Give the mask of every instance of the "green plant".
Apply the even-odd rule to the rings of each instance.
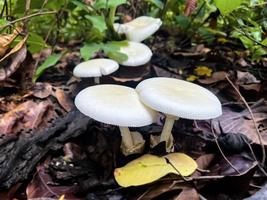
[[[81,56],[84,60],[88,60],[94,53],[101,50],[108,56],[116,60],[121,61],[127,59],[127,56],[119,52],[120,46],[127,45],[127,43],[114,31],[113,24],[116,18],[116,11],[118,6],[126,3],[126,0],[97,0],[92,3],[87,3],[77,0],[57,0],[59,1],[43,0],[28,1],[22,0],[12,0],[11,3],[5,0],[2,4],[2,12],[0,22],[0,30],[2,33],[9,32],[9,28],[14,28],[17,26],[24,26],[25,30],[24,33],[28,34],[27,47],[31,54],[38,53],[44,48],[52,47],[53,48],[56,43],[67,43],[71,40],[77,40],[84,44],[81,50]],[[58,58],[57,54],[52,54],[36,71],[33,80],[35,82],[48,66],[45,64],[50,62],[52,58]],[[30,2],[30,6],[27,8],[26,2]],[[6,16],[14,16],[13,20],[12,20]],[[5,10],[7,10],[6,15],[4,15]],[[15,41],[19,42],[20,38]]]

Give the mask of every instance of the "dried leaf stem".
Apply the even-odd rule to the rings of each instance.
[[[226,74],[226,79],[236,92],[247,108],[252,118],[256,131],[258,137],[262,150],[262,157],[261,164],[264,164],[266,159],[266,154],[265,149],[263,144],[263,140],[258,128],[254,115],[250,107],[245,99],[237,88],[227,75]]]
[[[30,18],[37,16],[43,15],[54,14],[55,14],[59,11],[48,11],[44,12],[40,12],[34,13],[30,15],[25,16],[15,20],[11,21],[7,24],[2,26],[0,26],[0,30],[12,25],[18,22],[23,21]]]
[[[239,170],[229,161],[223,152],[220,146],[216,135],[212,126],[211,128],[211,130],[216,144],[221,154],[227,163],[239,174],[241,174]],[[212,125],[212,124],[211,122],[211,127]]]

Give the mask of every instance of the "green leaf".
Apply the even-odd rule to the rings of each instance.
[[[116,8],[118,6],[126,3],[126,0],[96,0],[95,5],[94,3],[94,8],[97,9],[104,9],[113,8],[111,7]]]
[[[266,38],[260,43],[263,45],[267,46],[267,38]]]
[[[4,19],[0,19],[0,26],[4,26],[4,25],[8,24],[8,21]]]
[[[145,1],[150,3],[156,6],[157,8],[162,9],[164,8],[164,3],[162,1],[158,0],[145,0]]]
[[[72,0],[71,3],[72,3],[83,10],[88,11],[86,12],[90,11],[90,10],[87,5],[77,0]]]
[[[128,57],[127,55],[120,52],[120,48],[123,46],[127,46],[128,44],[128,42],[126,41],[113,41],[108,43],[104,45],[102,46],[104,47],[102,47],[106,55],[111,58],[117,61],[118,62],[122,62],[128,59]]]
[[[50,47],[45,43],[45,42],[42,37],[36,34],[37,33],[30,32],[27,41],[28,48],[27,49],[33,54],[39,52],[44,48]]]
[[[65,5],[65,0],[59,0],[55,1],[48,1],[48,2],[45,7],[51,9],[55,10],[59,10],[61,8]],[[72,2],[75,0],[70,1]]]
[[[13,13],[19,14],[23,14],[25,11],[25,7],[26,1],[24,0],[17,0],[14,7],[15,7],[13,11]],[[43,4],[43,0],[33,0],[35,1],[31,1],[30,7],[31,11],[36,9],[37,10],[41,8]]]
[[[94,28],[98,29],[101,33],[104,32],[107,28],[104,16],[97,16],[99,15],[92,16],[86,15],[85,17],[90,20]]]
[[[102,44],[92,43],[86,43],[80,50],[81,57],[86,61],[87,60],[93,56],[93,54],[100,50],[102,46]]]
[[[183,15],[179,15],[175,17],[176,23],[177,21],[177,26],[183,31],[187,29],[187,26],[188,28],[190,24],[190,20],[189,17]]]
[[[106,53],[108,57],[120,63],[126,60],[127,60],[128,56],[127,55],[117,51],[107,51]]]
[[[53,66],[58,62],[61,57],[62,57],[63,53],[59,53],[61,54],[53,54],[46,58],[46,59],[41,66],[38,67],[35,73],[33,78],[33,82],[37,82],[35,81],[43,74],[45,70]]]
[[[126,3],[126,0],[108,0],[108,7],[110,8],[111,7],[115,8],[118,7],[118,6]]]
[[[214,0],[216,6],[220,11],[222,15],[226,15],[230,13],[234,10],[240,6],[243,1],[244,0]]]

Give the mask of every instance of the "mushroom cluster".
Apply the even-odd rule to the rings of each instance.
[[[147,64],[150,60],[152,56],[152,52],[150,48],[146,45],[140,42],[148,38],[158,30],[162,23],[160,19],[146,16],[141,16],[127,23],[123,24],[114,24],[114,29],[120,34],[125,34],[128,40],[128,45],[120,48],[120,52],[126,55],[128,57],[125,61],[118,63],[111,59],[102,58],[92,59],[88,61],[83,62],[79,64],[75,67],[73,72],[74,76],[82,78],[86,77],[90,77],[94,78],[96,84],[100,84],[100,77],[104,75],[108,75],[118,70],[120,65],[130,67],[136,67],[141,66]]]
[[[198,120],[203,119],[211,119],[217,117],[222,114],[221,104],[215,95],[206,89],[198,85],[185,81],[172,78],[159,77],[147,79],[139,83],[135,89],[129,87],[112,84],[106,84],[91,86],[84,89],[75,97],[75,106],[84,114],[100,122],[118,126],[120,130],[122,139],[121,148],[123,154],[128,155],[143,152],[145,141],[140,133],[130,131],[128,127],[137,127],[146,126],[155,122],[158,112],[165,114],[166,118],[164,126],[160,137],[152,137],[152,146],[165,141],[167,153],[173,151],[173,145],[172,128],[175,121],[179,118],[194,119]],[[120,52],[127,55],[127,60],[119,63],[111,59],[103,58],[97,58],[81,63],[74,68],[74,75],[78,77],[94,77],[96,85],[100,83],[99,77],[113,73],[119,68],[119,64],[125,66],[134,67],[143,65],[149,62],[152,56],[152,52],[149,47],[144,44],[139,43],[157,31],[161,24],[162,20],[144,16],[135,19],[125,24],[114,24],[115,30],[121,34],[125,34],[129,41],[128,45],[120,48]]]
[[[198,120],[203,119],[210,119],[215,118],[221,115],[222,111],[220,102],[216,96],[208,90],[198,85],[185,81],[171,78],[158,77],[147,79],[139,83],[136,89],[124,86],[108,84],[98,85],[89,87],[81,91],[75,98],[75,105],[82,113],[100,122],[119,126],[122,138],[122,143],[121,147],[122,151],[125,155],[142,152],[144,145],[144,141],[140,133],[136,132],[130,132],[128,127],[139,127],[152,124],[155,120],[158,112],[165,114],[166,118],[162,133],[157,143],[166,141],[166,151],[170,153],[173,149],[173,140],[171,132],[175,120],[179,118],[194,119]]]
[[[137,92],[133,89],[128,87],[115,85],[98,85],[89,87],[83,90],[76,96],[75,103],[76,107],[84,114],[98,121],[105,123],[119,126],[122,138],[122,142],[121,146],[122,152],[126,155],[142,152],[145,142],[141,134],[137,132],[130,132],[128,127],[137,127],[149,125],[155,121],[156,116],[156,112],[142,103],[139,99]],[[144,40],[156,32],[162,24],[161,20],[145,16],[141,16],[125,24],[114,24],[114,29],[120,34],[125,34],[128,40],[128,45],[120,48],[120,52],[126,55],[127,59],[124,61],[119,63],[111,59],[105,58],[98,58],[83,62],[77,65],[74,69],[73,74],[77,77],[93,77],[96,85],[100,83],[100,77],[104,75],[108,75],[119,69],[119,64],[123,66],[132,67],[142,66],[149,62],[152,56],[152,52],[148,46],[140,42]]]

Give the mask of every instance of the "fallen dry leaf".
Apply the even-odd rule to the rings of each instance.
[[[258,162],[250,159],[248,156],[240,154],[233,154],[235,155],[227,156],[228,161],[230,161],[233,166],[240,172],[240,174],[232,168],[226,160],[222,158],[219,162],[215,163],[214,165],[209,168],[210,172],[209,175],[215,175],[234,176],[241,176],[245,174],[249,171],[257,166]]]
[[[23,62],[26,57],[26,53],[27,53],[26,47],[24,47],[18,51],[18,52],[14,54],[9,58],[11,59],[11,63],[7,63],[9,64],[7,66],[0,69],[0,81],[2,81],[9,77],[19,68],[21,63]]]
[[[161,68],[154,65],[153,64],[152,68],[157,76],[162,77],[168,77],[173,78],[182,79],[182,76],[171,72],[166,69]]]
[[[6,52],[9,48],[10,45],[19,34],[21,31],[21,29],[19,28],[16,29],[15,28],[12,34],[1,34],[0,37],[0,57],[4,56]]]
[[[2,81],[6,79],[12,75],[20,66],[23,61],[25,60],[27,51],[25,44],[27,37],[26,37],[21,41],[7,54],[0,60],[1,65],[0,70],[0,81]]]
[[[247,84],[251,84],[260,83],[260,82],[254,75],[249,72],[247,72],[237,71],[237,83],[241,85]]]
[[[16,133],[16,131],[21,130],[30,129],[34,129],[38,127],[43,120],[44,116],[52,105],[47,102],[48,101],[37,103],[36,103],[32,101],[28,101],[19,105],[12,110],[4,114],[0,114],[0,132],[4,134],[9,134]]]
[[[49,97],[52,93],[53,86],[49,83],[46,83],[39,82],[35,83],[35,85],[32,90],[32,95],[35,97],[42,99]]]
[[[184,188],[181,193],[174,198],[172,199],[177,200],[199,200],[200,198],[198,193],[195,188],[191,188],[187,187],[189,188]]]
[[[222,131],[225,134],[231,134],[240,133],[246,135],[253,143],[260,144],[256,129],[252,118],[250,114],[247,109],[240,110],[240,106],[236,104],[229,104],[223,107],[223,114],[217,118],[212,120],[212,125],[216,134],[220,135]],[[267,106],[265,102],[260,100],[260,101],[251,106],[252,111],[258,128],[263,139],[263,144],[267,146]],[[211,134],[211,126],[210,121],[197,121],[196,124],[198,128],[204,132]]]
[[[215,155],[213,154],[205,154],[203,155],[198,158],[197,159],[196,161],[199,169],[203,170],[207,170],[211,163],[215,157]],[[192,174],[193,177],[197,177],[201,176],[201,172],[199,171],[195,171],[194,174]]]
[[[223,71],[217,71],[219,72],[215,72],[211,75],[212,76],[204,79],[198,79],[198,83],[199,82],[203,84],[211,84],[221,81],[225,80],[225,75],[226,77],[227,73]]]
[[[261,86],[260,82],[254,75],[249,72],[245,72],[237,71],[237,79],[236,84],[243,88],[243,89],[248,90],[254,90],[258,92],[261,90]]]
[[[165,199],[164,196],[164,195],[168,195],[168,193],[176,193],[178,194],[177,198],[183,191],[184,190],[188,190],[193,189],[188,184],[180,183],[176,182],[178,181],[171,181],[173,182],[169,182],[165,183],[163,182],[159,184],[155,184],[146,191],[141,195],[139,195],[136,199],[148,200],[157,199]],[[197,199],[192,199],[195,200]],[[187,199],[189,199],[188,197]]]
[[[50,83],[47,83],[37,82],[31,91],[25,95],[23,96],[26,97],[33,96],[42,99],[48,98],[50,96],[54,96],[57,100],[61,107],[66,111],[71,111],[74,107],[73,101],[70,98],[61,87],[52,86]]]
[[[34,177],[30,184],[28,186],[26,190],[27,198],[28,200],[39,199],[45,199],[58,200],[63,194],[65,200],[81,200],[85,198],[79,198],[74,195],[74,191],[75,187],[73,186],[58,186],[54,184],[53,183],[52,178],[45,171],[44,165],[39,165],[37,168],[37,172]]]
[[[11,51],[6,54],[5,55],[4,57],[0,59],[0,63],[7,59],[9,56],[17,52],[21,49],[22,49],[28,37],[27,35],[26,37],[25,37],[15,46],[11,49]]]
[[[265,198],[263,197],[267,197],[267,184],[265,184],[260,190],[251,196],[247,198],[243,199],[246,200],[259,200]]]
[[[68,95],[66,95],[64,91],[58,87],[54,87],[55,91],[52,92],[53,96],[55,96],[58,102],[64,110],[69,112],[70,111],[74,108],[74,106],[73,102]]]

